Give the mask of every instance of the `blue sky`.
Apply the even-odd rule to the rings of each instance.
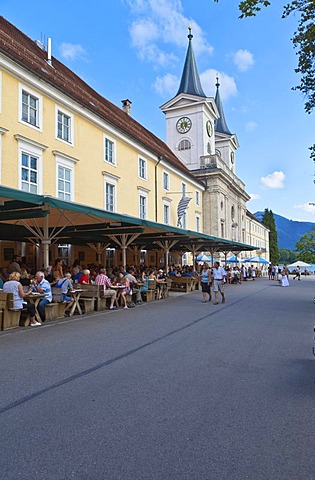
[[[176,94],[186,53],[188,26],[193,26],[193,45],[204,91],[209,97],[215,94],[215,76],[219,73],[221,87],[220,91],[229,130],[237,134],[240,146],[236,158],[236,173],[246,185],[246,191],[253,197],[247,206],[252,213],[269,207],[273,212],[295,220],[315,221],[315,207],[308,204],[315,201],[314,166],[309,157],[308,147],[315,142],[314,133],[315,128],[314,115],[307,115],[304,111],[303,96],[290,88],[299,83],[299,77],[294,73],[297,63],[297,57],[290,40],[297,25],[297,18],[281,19],[282,2],[275,0],[255,18],[239,20],[238,0],[220,0],[218,4],[210,0],[111,0],[66,2],[57,0],[53,2],[9,0],[1,2],[1,14],[29,37],[46,41],[51,36],[53,54],[110,101],[120,106],[121,100],[127,98],[132,100],[132,116],[159,137],[165,140],[165,118],[159,107]]]

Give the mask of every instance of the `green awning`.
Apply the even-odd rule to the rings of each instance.
[[[0,200],[3,204],[0,209],[0,238],[8,240],[26,241],[31,238],[36,241],[36,231],[43,228],[43,219],[49,214],[49,236],[54,231],[54,238],[71,244],[82,244],[92,242],[101,242],[108,241],[110,235],[115,235],[140,233],[134,243],[152,245],[154,241],[173,240],[177,240],[174,249],[179,248],[183,249],[190,244],[197,245],[199,250],[205,250],[215,248],[219,251],[232,251],[255,250],[256,247],[190,230],[180,228],[109,211],[44,195],[38,195],[6,187],[0,185]],[[36,230],[34,226],[33,219],[36,220]],[[23,220],[23,224],[19,224],[19,220]],[[44,208],[49,206],[49,210]],[[56,236],[56,231],[60,232]]]

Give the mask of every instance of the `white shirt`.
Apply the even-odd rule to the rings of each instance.
[[[213,276],[215,280],[221,280],[226,276],[226,272],[223,267],[219,266],[218,269],[215,266],[213,269]]]

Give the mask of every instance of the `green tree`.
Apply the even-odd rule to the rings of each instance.
[[[269,233],[269,246],[270,258],[270,262],[274,264],[277,264],[279,260],[279,255],[278,240],[276,227],[274,217],[272,210],[268,210],[266,207],[262,220],[262,223],[270,230]]]
[[[300,84],[292,88],[299,91],[303,94],[305,101],[305,111],[310,114],[315,106],[315,0],[293,0],[283,7],[282,19],[294,14],[297,19],[297,28],[291,40],[298,56],[298,66],[294,71],[300,75]],[[239,2],[240,18],[256,16],[262,7],[268,7],[272,1],[264,0],[245,0]],[[310,158],[315,162],[315,144],[309,148],[311,152]],[[213,0],[217,2],[220,0]]]
[[[284,263],[288,264],[293,263],[297,260],[297,256],[296,252],[292,251],[293,250],[287,249],[279,248],[279,253],[280,257],[279,259],[279,263]]]
[[[315,263],[315,227],[313,227],[312,231],[309,232],[303,235],[300,239],[296,244],[296,248],[298,256],[298,258],[308,263]]]

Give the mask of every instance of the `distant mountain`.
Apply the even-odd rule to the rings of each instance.
[[[315,223],[310,222],[294,221],[281,216],[274,213],[274,217],[278,236],[278,244],[279,248],[283,248],[293,250],[295,249],[296,242],[306,233],[311,231],[314,226],[315,228]],[[259,220],[262,221],[263,216],[264,212],[257,212],[253,215]]]

